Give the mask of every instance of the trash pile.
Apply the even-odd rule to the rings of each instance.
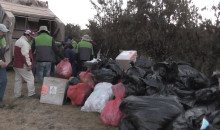
[[[87,112],[98,112],[103,123],[107,125],[119,127],[122,130],[131,130],[138,129],[155,130],[159,129],[164,130],[200,130],[220,130],[220,89],[218,79],[218,75],[214,75],[210,78],[208,78],[202,73],[197,70],[187,63],[183,62],[170,61],[154,63],[146,58],[142,56],[137,58],[135,63],[131,63],[131,67],[125,71],[121,65],[114,60],[105,58],[93,64],[89,64],[87,72],[81,72],[78,77],[73,77],[68,80],[67,96],[71,101],[72,105],[77,106],[82,106],[81,110]]]

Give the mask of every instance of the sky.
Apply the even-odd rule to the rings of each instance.
[[[88,20],[93,18],[93,17],[96,13],[96,12],[93,8],[91,2],[90,4],[90,0],[39,0],[42,1],[48,1],[48,5],[50,10],[65,24],[69,23],[74,24],[80,25],[82,29],[86,29],[86,24],[88,24]],[[210,9],[214,2],[215,4],[219,2],[220,2],[220,0],[192,0],[195,5],[201,8],[205,6],[209,7]],[[212,15],[209,15],[214,13],[210,13],[210,10],[209,10],[201,13],[203,17],[210,19],[213,19]],[[124,0],[124,2],[125,4],[127,0]],[[98,0],[94,0],[92,1],[96,1]]]

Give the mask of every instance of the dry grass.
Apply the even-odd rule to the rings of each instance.
[[[8,78],[8,82],[4,98],[4,103],[6,104],[6,108],[0,109],[0,130],[46,130],[50,129],[61,130],[115,130],[119,128],[111,127],[107,126],[102,123],[99,113],[89,113],[80,111],[81,107],[75,107],[69,104],[64,105],[62,106],[46,104],[41,104],[38,99],[27,98],[27,88],[25,83],[23,86],[22,94],[26,96],[21,99],[13,99],[14,93],[13,94],[14,84],[14,70],[8,70],[7,73]],[[38,81],[35,84],[37,93],[40,94],[41,86]]]

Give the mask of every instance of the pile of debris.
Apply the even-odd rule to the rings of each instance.
[[[120,60],[120,56],[116,60],[105,58],[103,58],[93,63],[87,64],[89,69],[85,72],[81,72],[78,77],[73,77],[65,81],[65,85],[62,85],[64,89],[62,91],[62,102],[65,94],[73,106],[82,106],[81,110],[88,112],[100,112],[102,122],[107,125],[119,127],[122,130],[144,129],[145,130],[184,130],[220,130],[220,98],[219,75],[217,74],[209,78],[191,66],[189,63],[177,61],[167,61],[155,63],[142,56],[135,58],[135,63],[131,63],[131,67],[125,69],[127,63],[126,61],[132,60],[132,57],[136,57],[136,53],[124,52]],[[47,87],[41,94],[48,94],[51,100],[50,103],[55,100],[53,98],[60,95],[59,88],[55,89],[56,85],[52,79],[50,84],[42,84]],[[58,92],[51,92],[52,88]],[[129,55],[131,59],[126,60]],[[50,93],[54,93],[53,97]]]

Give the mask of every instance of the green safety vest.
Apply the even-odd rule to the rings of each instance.
[[[6,46],[6,41],[4,37],[1,39],[1,44],[4,49]],[[0,45],[0,47],[1,47],[1,46]]]
[[[41,33],[40,35],[35,38],[36,54],[36,61],[39,62],[54,62],[55,60],[55,55],[52,48],[53,38],[51,36],[46,33]]]
[[[74,40],[71,41],[73,47],[76,48],[77,46],[77,42]]]
[[[41,34],[35,38],[35,44],[36,48],[38,46],[52,46],[52,37],[45,33],[43,33]]]
[[[0,60],[1,60],[5,61],[5,57],[4,57],[6,45],[6,41],[4,37],[0,39]]]

